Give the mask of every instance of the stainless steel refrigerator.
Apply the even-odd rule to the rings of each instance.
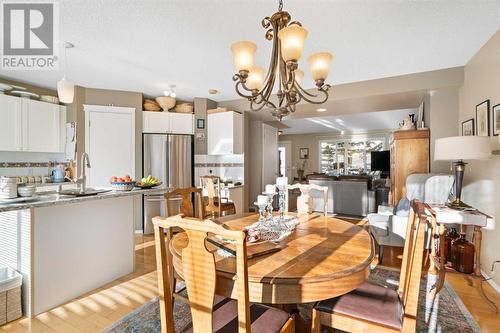
[[[150,174],[162,181],[163,185],[173,189],[176,188],[192,187],[193,160],[192,141],[192,135],[143,134],[143,174],[145,178]],[[150,234],[154,232],[151,218],[156,216],[163,215],[165,211],[163,195],[144,195],[144,212],[143,229],[145,234]]]

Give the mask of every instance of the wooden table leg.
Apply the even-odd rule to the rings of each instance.
[[[480,262],[481,248],[482,234],[481,227],[479,226],[474,226],[474,237],[475,257],[475,272],[474,272],[476,276],[481,276],[481,267]]]
[[[436,231],[436,222],[434,218],[432,218],[431,221],[431,251],[430,255],[431,259],[430,262],[429,273],[434,274],[436,274],[436,269],[434,259],[436,256],[436,236],[437,238]]]

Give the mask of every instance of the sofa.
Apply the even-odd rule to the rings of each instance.
[[[429,204],[445,204],[452,193],[454,181],[454,176],[446,174],[412,174],[406,178],[406,196],[400,200],[396,207],[384,206],[379,207],[378,213],[368,215],[369,227],[370,232],[376,241],[379,247],[379,263],[382,261],[384,246],[404,247],[406,234],[406,230],[411,200],[416,199]],[[430,231],[426,236],[426,248],[430,248]]]

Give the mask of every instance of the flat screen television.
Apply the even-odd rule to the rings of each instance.
[[[388,150],[384,151],[372,151],[371,154],[371,171],[381,171],[385,173],[389,173],[390,171],[390,152],[391,151]]]

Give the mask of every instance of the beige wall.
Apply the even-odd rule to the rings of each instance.
[[[431,151],[430,161],[431,173],[450,173],[450,163],[441,161],[434,161],[434,144],[436,139],[440,138],[460,135],[456,126],[455,125],[458,120],[459,98],[459,89],[454,87],[436,90],[432,90],[427,98],[429,105],[428,123],[426,124],[430,129],[430,153]]]
[[[471,162],[465,173],[465,184],[463,195],[464,201],[497,218],[496,221],[483,230],[483,248],[481,252],[482,270],[488,274],[493,260],[500,260],[500,224],[498,220],[500,216],[500,156],[494,156],[490,161],[475,161]],[[471,118],[475,118],[475,106],[485,100],[490,99],[491,106],[500,103],[500,31],[498,31],[465,66],[465,73],[464,84],[460,92],[460,98],[458,127],[461,132],[461,122]],[[500,287],[500,265],[497,264],[494,279],[495,283]],[[500,148],[498,137],[492,137],[492,145],[495,150]]]

